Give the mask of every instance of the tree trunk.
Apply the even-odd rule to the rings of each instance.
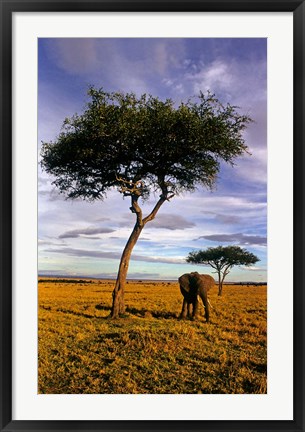
[[[219,272],[219,290],[218,295],[221,296],[222,294],[224,280],[227,274],[229,273],[228,268],[227,268],[223,271],[222,278],[221,276],[221,272]]]
[[[144,225],[140,226],[137,221],[127,242],[122,255],[119,267],[118,273],[114,290],[112,294],[113,296],[113,300],[111,312],[111,318],[118,318],[120,315],[125,313],[124,292],[127,274],[131,255],[133,249],[140,235]]]
[[[221,277],[221,272],[218,272],[218,296],[221,296],[222,295],[223,281]]]
[[[121,258],[116,282],[113,294],[113,300],[111,312],[111,317],[116,318],[125,313],[124,292],[127,274],[132,251],[146,223],[154,219],[158,211],[164,202],[175,196],[173,195],[168,196],[167,186],[161,186],[162,192],[158,201],[149,215],[142,219],[142,211],[137,202],[140,195],[138,192],[141,190],[137,187],[131,191],[131,206],[130,208],[131,212],[136,214],[137,220],[125,247]],[[129,186],[123,188],[128,190]],[[138,185],[139,181],[133,184]]]

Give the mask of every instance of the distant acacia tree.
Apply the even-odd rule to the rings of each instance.
[[[259,258],[245,249],[243,249],[238,246],[226,246],[228,247],[219,246],[217,247],[211,247],[206,250],[202,250],[190,252],[186,259],[187,262],[195,264],[202,264],[209,265],[216,270],[218,277],[218,282],[219,286],[218,291],[218,295],[222,295],[223,283],[225,278],[233,266],[240,265],[249,266],[259,261]]]
[[[116,188],[125,197],[129,197],[131,204],[130,209],[136,218],[135,225],[122,254],[113,295],[111,317],[116,318],[125,312],[124,289],[131,253],[145,225],[154,218],[162,205],[181,192],[192,191],[199,185],[209,188],[215,183],[221,160],[233,165],[234,159],[248,151],[241,132],[251,120],[248,116],[239,114],[237,108],[228,104],[224,106],[211,94],[200,94],[196,100],[192,99],[177,106],[169,99],[163,101],[150,95],[138,97],[134,94],[110,93],[91,87],[89,91],[90,100],[84,113],[65,120],[60,134],[54,142],[43,142],[41,154],[41,165],[44,170],[55,177],[53,184],[68,198],[80,198],[90,201],[103,199],[109,189]],[[160,195],[149,214],[144,217],[139,202],[148,198],[151,193]]]

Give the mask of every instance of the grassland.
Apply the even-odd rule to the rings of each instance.
[[[267,393],[267,361],[266,338],[267,323],[266,286],[225,286],[223,296],[218,297],[216,286],[209,295],[212,306],[210,324],[205,323],[202,305],[200,319],[196,321],[178,319],[181,308],[182,299],[177,282],[128,282],[125,296],[127,309],[125,319],[109,320],[113,286],[113,281],[86,280],[70,281],[41,279],[38,284],[39,296],[39,394],[93,394],[97,393],[118,394],[192,394],[202,393],[225,394]]]

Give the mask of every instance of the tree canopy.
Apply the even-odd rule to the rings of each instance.
[[[202,250],[190,252],[186,259],[187,262],[195,264],[200,264],[209,265],[217,271],[219,280],[219,288],[218,295],[222,294],[223,283],[225,278],[233,266],[240,265],[249,266],[254,264],[259,261],[259,258],[252,253],[238,246],[219,246],[217,247],[211,247],[205,250]]]
[[[92,87],[88,90],[90,99],[83,113],[66,119],[60,133],[54,142],[44,142],[41,151],[41,165],[46,172],[54,176],[53,184],[69,199],[80,198],[91,201],[105,198],[108,190],[115,188],[124,196],[131,197],[131,212],[136,214],[136,223],[122,254],[113,297],[112,317],[116,318],[124,312],[124,289],[131,253],[145,224],[153,219],[164,202],[185,191],[192,191],[199,185],[210,188],[215,184],[221,160],[233,165],[236,158],[248,152],[242,133],[251,120],[249,116],[239,113],[237,108],[229,104],[224,105],[211,93],[200,93],[198,97],[177,106],[171,99],[164,100],[145,94],[139,97],[132,93],[108,92]],[[158,193],[159,197],[151,212],[144,218],[138,201],[147,199],[151,193]]]
[[[89,200],[102,199],[110,188],[117,187],[125,196],[135,192],[144,198],[157,189],[172,194],[194,190],[197,185],[211,187],[216,179],[221,160],[233,164],[235,157],[242,155],[247,149],[241,133],[251,119],[246,115],[240,115],[235,107],[228,104],[224,106],[211,94],[200,93],[198,98],[176,106],[171,99],[164,101],[146,94],[136,98],[136,94],[110,93],[91,87],[89,91],[90,100],[84,113],[65,119],[61,132],[55,142],[43,143],[41,155],[43,168],[49,173],[55,176],[54,184],[69,198],[81,198]]]

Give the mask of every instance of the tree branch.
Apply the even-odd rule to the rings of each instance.
[[[226,266],[222,273],[222,284],[224,280],[227,275],[230,271],[231,270],[229,270],[231,266],[230,264]]]
[[[131,195],[131,205],[130,209],[132,213],[136,213],[137,219],[137,223],[139,227],[145,226],[144,225],[142,217],[142,211],[138,203],[137,203],[139,196],[135,195]]]
[[[153,209],[149,215],[144,218],[143,219],[143,223],[144,225],[148,222],[154,219],[158,211],[162,205],[167,199],[162,194],[160,198]]]
[[[143,180],[138,180],[133,182],[132,180],[127,180],[121,177],[116,176],[116,180],[120,183],[119,190],[120,193],[123,193],[124,196],[134,196],[132,195],[140,196],[143,194],[144,184]]]
[[[164,180],[164,178],[158,180],[158,183],[161,189],[162,193],[158,201],[153,209],[150,214],[143,219],[144,226],[147,222],[148,222],[154,219],[158,211],[164,202],[169,200],[174,197],[175,193],[171,193],[169,196],[170,191],[168,189],[168,185]]]

